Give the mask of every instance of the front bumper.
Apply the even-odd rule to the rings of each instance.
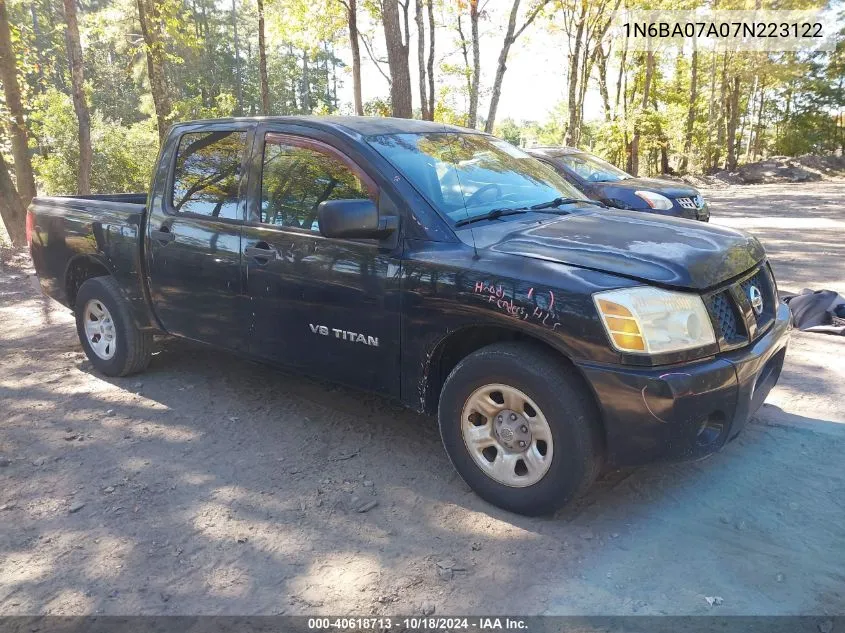
[[[608,462],[616,466],[631,466],[662,460],[697,459],[715,452],[736,436],[764,400],[779,378],[792,325],[788,307],[780,301],[775,320],[768,332],[746,347],[700,361],[668,367],[645,369],[584,363],[577,363],[595,393],[604,418]]]
[[[673,208],[669,211],[663,212],[674,217],[709,222],[710,218],[710,213],[709,206],[705,201],[701,207],[691,208],[681,206],[677,200],[672,200],[673,204]]]

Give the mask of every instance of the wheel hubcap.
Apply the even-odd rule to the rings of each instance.
[[[550,467],[553,455],[553,445],[551,429],[541,409],[521,390],[502,384],[491,384],[478,388],[469,396],[462,410],[461,430],[464,441],[475,463],[490,477],[500,483],[513,487],[525,487],[535,484],[543,478]]]
[[[495,417],[494,432],[496,439],[507,449],[513,451],[522,451],[532,444],[532,435],[528,425],[528,421],[523,414],[507,409],[505,409]]]
[[[104,360],[109,360],[114,356],[116,348],[116,333],[114,323],[110,313],[106,307],[101,301],[95,299],[87,302],[85,306],[83,315],[85,334],[90,347],[97,356]]]

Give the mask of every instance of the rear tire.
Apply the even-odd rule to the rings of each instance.
[[[75,306],[77,332],[84,351],[95,368],[104,375],[114,377],[125,376],[142,371],[148,366],[152,352],[153,338],[152,333],[139,330],[132,317],[127,302],[123,297],[115,278],[105,276],[88,279],[78,289]]]
[[[506,510],[525,515],[550,514],[584,492],[596,478],[603,464],[598,412],[591,393],[575,370],[547,351],[530,344],[508,342],[487,346],[462,359],[446,379],[439,401],[438,418],[442,441],[452,463],[465,482],[483,499]]]

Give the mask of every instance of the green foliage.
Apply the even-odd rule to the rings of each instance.
[[[237,108],[237,101],[235,95],[228,93],[220,93],[215,96],[209,105],[205,104],[200,94],[178,100],[173,103],[173,120],[184,120],[217,118],[234,116]]]
[[[86,38],[83,54],[85,79],[89,86],[88,97],[91,108],[101,113],[104,118],[131,124],[142,120],[146,116],[136,107],[144,92],[142,80],[146,72],[146,67],[136,48],[123,30],[123,21],[127,15],[134,15],[135,10],[133,0],[117,0],[98,12],[80,13],[80,27]]]
[[[364,106],[364,114],[368,116],[390,117],[392,110],[389,101],[384,99],[371,99],[363,104]]]
[[[564,102],[560,103],[550,114],[548,118],[542,123],[536,122],[529,122],[524,124],[525,130],[523,134],[523,140],[528,145],[559,145],[563,144],[567,126],[567,114]]]
[[[92,142],[94,154],[91,185],[93,193],[134,192],[147,191],[158,147],[157,135],[153,121],[146,120],[126,126],[118,122],[103,118],[100,113],[92,115]],[[76,118],[70,97],[51,88],[35,99],[31,121],[32,130],[39,143],[39,152],[33,160],[38,179],[39,191],[46,195],[70,195],[76,192],[79,151]]]
[[[506,118],[496,125],[494,131],[495,135],[517,146],[522,145],[522,131],[520,126],[511,118]]]
[[[451,106],[447,100],[442,99],[436,101],[433,120],[442,123],[458,126],[467,126],[467,118],[466,111],[461,108]]]
[[[618,120],[614,120],[597,126],[593,135],[593,144],[592,151],[619,167],[623,168],[626,162],[625,127],[623,123]]]
[[[715,53],[703,50],[698,54],[697,93],[687,168],[691,173],[720,168],[725,164],[727,116],[723,81],[740,80],[736,149],[740,161],[775,154],[845,152],[845,28],[838,35],[837,51],[826,53]],[[135,0],[92,0],[78,5],[87,99],[91,110],[94,157],[92,188],[97,191],[145,190],[157,149],[154,110]],[[161,9],[167,85],[174,120],[257,114],[261,111],[258,62],[257,5],[252,0],[154,0]],[[640,174],[661,172],[664,158],[676,169],[684,157],[692,73],[691,50],[662,49],[656,56],[648,104],[642,104],[646,72],[645,54],[630,51],[622,64],[620,41],[605,40],[602,53],[610,59],[605,72],[611,111],[582,111],[579,144],[624,167],[634,133],[639,132]],[[72,193],[76,190],[77,122],[69,96],[70,84],[61,2],[6,0],[39,186],[44,193]],[[351,113],[352,106],[338,98],[350,76],[342,60],[349,57],[344,0],[265,0],[266,46],[271,114],[314,114]],[[457,16],[463,16],[463,36],[469,37],[468,1],[433,0],[436,16],[435,121],[465,126],[469,101],[471,46],[466,61],[457,28]],[[564,144],[568,132],[569,104],[562,102],[541,121],[498,120],[496,134],[524,146]],[[612,4],[585,4],[577,0],[553,0],[532,28],[545,28],[561,41],[562,50],[572,52],[579,10],[587,9],[587,29],[594,29]],[[358,26],[377,59],[384,58],[380,0],[358,0]],[[390,115],[387,81],[376,93],[365,80],[365,113],[373,117]],[[585,100],[596,103],[601,56],[581,52],[592,61]],[[494,55],[485,39],[481,94],[482,115],[488,92]],[[494,22],[507,13],[489,3],[482,13],[482,33],[491,33],[505,24]],[[667,6],[664,0],[627,0],[625,7]],[[807,6],[811,0],[781,0],[779,8]],[[702,0],[681,0],[674,8],[693,8],[706,3]],[[621,67],[624,89],[616,106],[616,83]],[[728,0],[719,7],[751,5],[753,0]],[[526,39],[520,38],[511,53],[512,58]],[[411,46],[417,45],[411,19]],[[585,47],[595,47],[595,40],[586,39]],[[548,72],[567,72],[563,65]]]

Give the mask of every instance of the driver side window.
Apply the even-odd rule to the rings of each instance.
[[[267,135],[265,142],[261,184],[260,223],[303,229],[319,233],[317,218],[319,204],[325,200],[375,199],[374,187],[334,150],[320,143],[275,135]]]

